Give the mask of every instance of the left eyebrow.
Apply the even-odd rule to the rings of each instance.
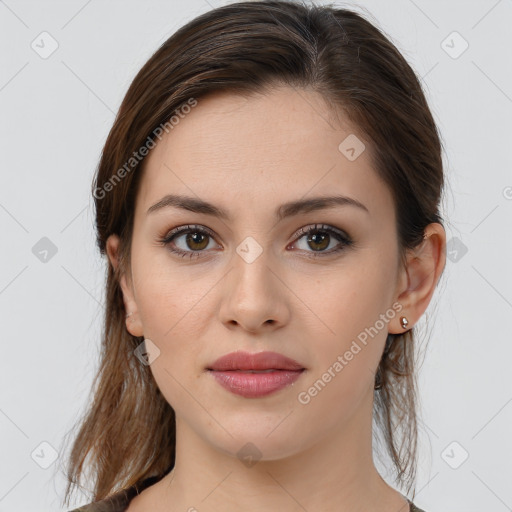
[[[327,209],[339,206],[352,206],[364,211],[369,214],[368,208],[356,199],[347,196],[339,195],[334,196],[322,196],[287,202],[275,209],[274,216],[280,221],[294,215]],[[147,214],[153,213],[163,208],[172,207],[181,209],[197,213],[209,215],[226,220],[231,220],[231,216],[226,210],[201,199],[189,196],[170,194],[165,196],[147,210]]]

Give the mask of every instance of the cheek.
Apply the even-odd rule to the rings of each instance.
[[[134,274],[137,278],[136,297],[137,305],[143,325],[145,335],[160,340],[164,345],[171,344],[182,332],[188,332],[188,336],[193,339],[194,331],[187,330],[192,326],[198,326],[203,307],[202,300],[210,288],[216,283],[212,273],[191,272],[190,267],[184,268],[174,261],[164,248],[152,248],[138,254],[137,267],[134,263]]]
[[[205,343],[209,341],[207,329],[214,321],[215,305],[211,302],[212,291],[219,279],[219,275],[206,268],[202,271],[194,270],[189,265],[186,269],[169,260],[169,256],[161,248],[156,255],[149,256],[144,264],[139,260],[138,272],[137,303],[145,337],[153,341],[160,351],[159,356],[150,366],[157,382],[168,401],[180,400],[183,390],[178,383],[185,385],[200,375],[205,358]]]
[[[373,380],[387,335],[390,321],[395,315],[395,311],[390,307],[391,302],[392,278],[384,258],[362,259],[356,264],[346,266],[315,281],[317,294],[312,292],[306,285],[298,292],[310,309],[305,316],[308,326],[304,327],[309,333],[308,337],[314,344],[313,356],[315,371],[314,378],[319,378],[327,371],[336,374],[338,382],[348,379],[352,386],[359,381],[363,387]],[[343,371],[338,364],[333,368],[340,355],[342,360]],[[326,375],[324,380],[328,380],[330,375]]]
[[[177,410],[193,408],[193,404],[185,390],[190,388],[191,382],[199,373],[197,362],[201,360],[200,344],[194,341],[201,339],[200,322],[204,322],[201,299],[205,292],[203,287],[185,282],[183,277],[170,270],[166,272],[159,271],[153,266],[151,271],[145,273],[144,278],[139,285],[137,301],[145,337],[151,339],[159,349],[159,355],[152,363],[150,368],[156,383],[168,403]]]

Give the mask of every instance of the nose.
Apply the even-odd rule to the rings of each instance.
[[[232,267],[225,277],[221,292],[222,302],[219,312],[221,322],[231,330],[236,326],[248,332],[255,333],[276,329],[282,327],[288,322],[290,315],[289,300],[291,293],[285,284],[286,280],[283,267],[279,267],[269,256],[267,251],[263,250],[254,260],[238,253],[233,256]]]

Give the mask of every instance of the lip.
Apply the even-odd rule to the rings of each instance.
[[[237,351],[225,355],[219,358],[210,366],[206,369],[218,371],[239,370],[266,370],[270,369],[281,370],[301,370],[305,368],[301,364],[294,360],[276,352],[272,352],[268,351],[256,353],[251,353],[243,351]]]
[[[301,364],[294,360],[276,352],[266,352],[252,353],[241,351],[236,351],[221,357],[211,365],[207,369],[220,385],[235,394],[248,398],[262,397],[278,391],[290,385],[298,379],[305,369]]]

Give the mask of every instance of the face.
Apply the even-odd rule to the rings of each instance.
[[[400,332],[396,299],[405,284],[399,266],[395,212],[391,193],[374,171],[368,143],[362,153],[357,145],[354,154],[342,143],[348,136],[364,140],[357,128],[345,122],[334,124],[321,97],[311,91],[284,88],[248,98],[221,92],[202,99],[156,146],[147,157],[137,197],[131,253],[131,271],[122,280],[126,308],[133,313],[126,322],[131,334],[148,338],[159,351],[150,368],[161,391],[176,413],[178,428],[188,430],[209,445],[234,455],[246,442],[252,442],[268,460],[292,455],[350,427],[362,429],[360,411],[371,404],[376,371],[388,332]],[[295,379],[286,386],[260,396],[243,396],[224,387],[210,369],[219,357],[237,351],[254,352],[273,351],[297,361],[302,372],[281,372],[279,377],[268,377],[264,390],[276,379]],[[170,204],[147,211],[169,194],[205,201],[226,213],[223,217]],[[281,205],[330,196],[351,198],[343,204],[333,202],[321,208],[286,208]],[[244,374],[241,386],[264,377]]]

